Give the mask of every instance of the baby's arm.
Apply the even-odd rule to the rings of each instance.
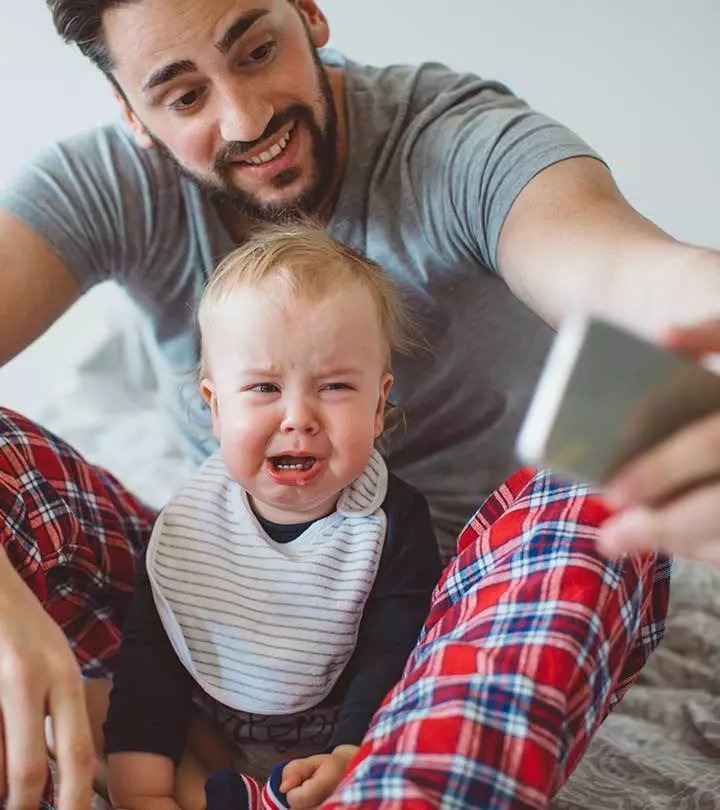
[[[125,810],[182,810],[173,797],[175,778],[175,764],[170,758],[157,754],[133,752],[111,754],[108,758],[108,782],[110,795],[113,806]]]
[[[317,755],[292,761],[284,767],[280,791],[286,794],[288,803],[292,810],[310,810],[320,805],[330,796],[342,779],[359,747],[352,745],[339,745],[330,753]]]
[[[399,680],[429,612],[432,592],[440,577],[442,569],[427,502],[418,491],[391,475],[384,507],[388,518],[387,536],[375,582],[364,610],[354,652],[342,677],[347,684],[340,711],[339,719],[329,744],[330,751],[342,744],[360,745],[376,712],[386,696]]]
[[[192,679],[175,654],[157,612],[149,580],[143,565],[138,574],[115,670],[107,719],[104,727],[105,751],[108,757],[108,788],[114,806],[128,810],[178,810],[179,805],[174,798],[175,775],[186,741],[192,694]]]

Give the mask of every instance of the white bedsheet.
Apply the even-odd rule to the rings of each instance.
[[[94,304],[102,310],[103,324],[96,319],[88,325],[84,347],[76,337],[71,347],[67,341],[68,325],[76,334],[88,312],[87,307],[71,311],[64,329],[43,338],[45,345],[33,355],[34,347],[5,372],[0,372],[0,404],[15,408],[65,439],[91,461],[110,469],[135,495],[158,509],[191,473],[194,468],[184,456],[174,433],[160,406],[157,380],[151,355],[146,348],[147,324],[135,307],[118,290],[94,298]]]

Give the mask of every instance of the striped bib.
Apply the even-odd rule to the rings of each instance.
[[[269,538],[258,522],[249,505],[247,494],[230,478],[218,453],[212,456],[166,506],[153,529],[147,555],[147,569],[160,619],[180,661],[207,694],[230,708],[259,714],[276,715],[308,710],[324,699],[330,692],[353,653],[364,606],[374,583],[386,534],[386,516],[381,507],[387,492],[387,468],[381,456],[375,451],[363,473],[341,493],[335,512],[314,522],[296,540],[282,545]]]

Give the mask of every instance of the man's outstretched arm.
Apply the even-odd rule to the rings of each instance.
[[[676,240],[638,213],[623,197],[605,164],[592,158],[574,158],[555,163],[537,174],[522,190],[509,211],[499,236],[498,270],[516,295],[548,322],[556,326],[563,317],[578,311],[592,312],[655,339],[671,326],[695,322],[717,314],[720,309],[720,252],[687,245]]]
[[[693,354],[718,353],[720,329],[716,326],[720,308],[720,252],[679,243],[636,212],[623,198],[606,167],[595,159],[579,158],[560,162],[539,173],[521,192],[506,218],[498,248],[499,269],[514,293],[553,325],[572,312],[583,311],[600,315],[649,338]],[[656,547],[663,551],[707,561],[720,561],[720,412],[681,431],[622,470],[608,489],[612,504],[621,511],[619,517],[608,524],[601,537],[607,549],[614,551]]]

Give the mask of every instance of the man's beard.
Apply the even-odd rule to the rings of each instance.
[[[324,131],[312,108],[303,104],[296,104],[273,116],[261,137],[252,142],[235,141],[226,144],[214,158],[213,169],[214,181],[183,166],[164,142],[148,131],[149,135],[158,149],[183,175],[220,203],[232,206],[249,219],[272,222],[285,221],[312,216],[330,193],[335,170],[338,126],[336,107],[329,79],[315,47],[310,47],[316,67],[325,121]],[[295,121],[294,128],[304,124],[311,137],[314,174],[308,188],[291,202],[279,204],[264,203],[254,195],[244,191],[233,184],[230,177],[232,164],[259,143],[270,138],[290,123]],[[272,185],[276,189],[284,189],[298,178],[300,170],[293,167],[273,177]]]

